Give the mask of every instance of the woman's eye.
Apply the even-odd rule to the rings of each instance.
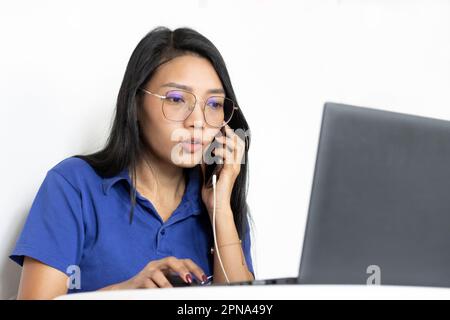
[[[209,103],[208,101],[208,106],[209,106],[214,109],[218,109],[222,107],[223,106],[222,103],[214,101],[210,101]]]
[[[169,102],[176,103],[184,103],[184,101],[182,97],[172,96],[170,96],[166,98]]]

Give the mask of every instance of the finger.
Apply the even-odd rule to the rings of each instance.
[[[234,132],[232,128],[228,125],[225,125],[224,130],[226,135],[229,136],[227,135],[232,135]]]
[[[158,287],[150,278],[146,278],[144,282],[142,287],[145,288],[158,288]]]
[[[203,282],[207,280],[206,277],[206,275],[202,269],[190,259],[184,259],[185,266],[193,273],[200,282]]]
[[[234,131],[234,130],[227,125],[225,127],[225,136],[231,138],[236,137],[234,136],[238,136]]]
[[[228,126],[226,126],[225,128],[226,137],[231,139],[231,140],[235,143],[233,144],[239,148],[245,148],[246,144],[246,140],[245,142],[246,136],[242,137],[238,134],[232,129]]]
[[[234,152],[232,152],[226,148],[217,148],[213,151],[215,156],[223,159],[223,163],[229,164],[234,163],[235,159],[234,156]]]
[[[216,140],[223,145],[224,145],[231,151],[233,151],[236,147],[237,144],[235,140],[234,139],[222,136],[222,137],[217,138]]]
[[[161,270],[156,270],[152,275],[152,276],[151,280],[160,288],[168,288],[173,287]]]
[[[240,162],[238,163],[242,164],[244,163],[243,159],[244,160],[245,149],[245,145],[241,145],[236,148],[235,156],[236,162]]]
[[[164,260],[167,266],[175,272],[178,273],[185,282],[190,282],[188,277],[192,278],[189,271],[186,267],[182,261],[173,257],[170,257]]]

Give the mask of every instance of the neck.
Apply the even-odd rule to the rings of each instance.
[[[145,153],[138,162],[136,170],[136,186],[138,190],[142,190],[155,201],[162,202],[169,202],[178,200],[183,196],[185,188],[185,181],[183,172],[183,168],[178,167],[174,165],[161,160],[150,153]]]

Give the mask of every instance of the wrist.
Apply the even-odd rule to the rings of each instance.
[[[216,207],[216,222],[219,220],[225,222],[230,219],[234,221],[233,213],[230,205],[226,205],[224,206]],[[213,209],[211,208],[208,212],[212,223],[213,217]]]
[[[132,283],[134,279],[130,279],[122,282],[110,285],[101,289],[100,290],[100,291],[113,290],[121,290],[130,289],[134,288]]]
[[[215,208],[216,206],[216,212],[223,211],[227,210],[231,208],[231,195],[225,196],[222,194],[217,194],[216,199],[216,203]],[[214,203],[212,195],[211,194],[211,199],[209,199],[207,209],[210,214],[214,213],[213,212],[214,207]]]

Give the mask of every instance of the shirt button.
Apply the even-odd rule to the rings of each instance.
[[[162,229],[160,233],[162,234],[160,235],[164,235],[165,233],[165,229]]]

